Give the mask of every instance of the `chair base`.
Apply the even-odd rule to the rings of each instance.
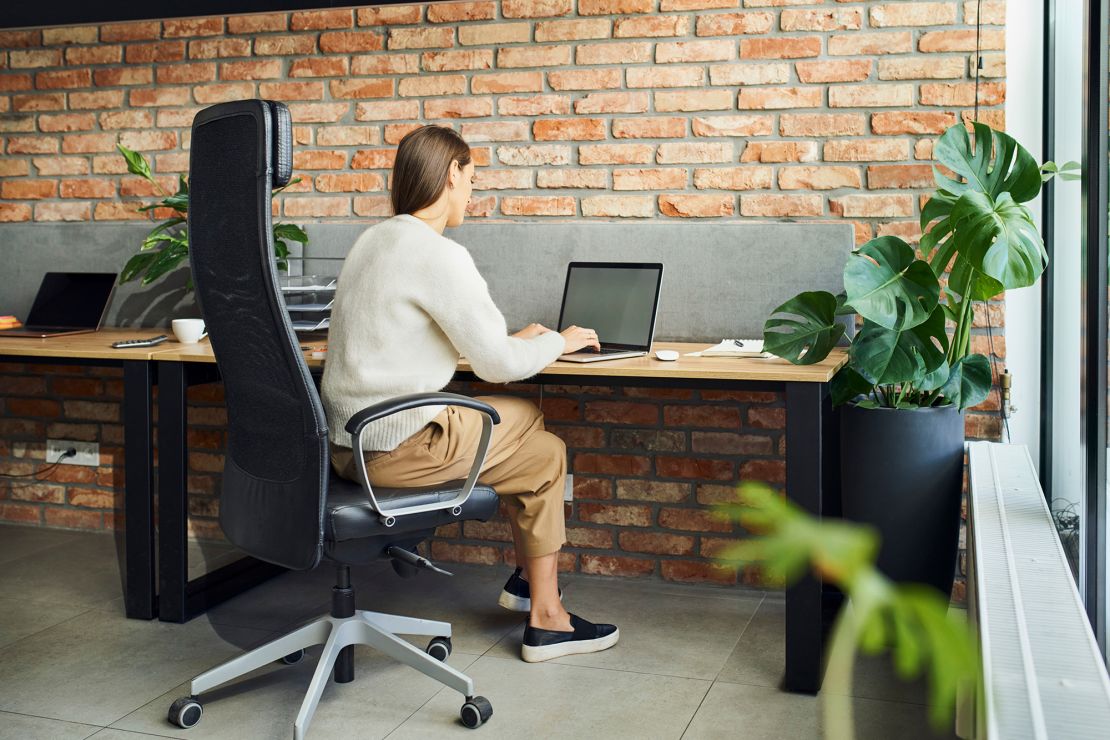
[[[356,645],[368,645],[436,680],[467,697],[463,719],[468,725],[467,708],[475,699],[473,682],[465,675],[397,636],[401,634],[450,639],[450,623],[358,610],[351,616],[345,617],[325,616],[196,677],[190,684],[190,694],[194,697],[271,663],[309,647],[322,644],[324,648],[294,724],[294,740],[303,740],[329,676],[344,649]]]

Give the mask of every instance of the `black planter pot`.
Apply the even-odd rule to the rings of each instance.
[[[951,593],[957,555],[964,454],[964,415],[951,406],[910,410],[845,406],[841,411],[842,506],[845,519],[873,525],[882,537],[878,568],[894,581],[925,583],[947,595]]]

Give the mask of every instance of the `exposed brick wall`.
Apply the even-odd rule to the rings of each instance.
[[[472,218],[601,220],[657,218],[848,220],[858,242],[886,233],[917,240],[921,197],[932,188],[930,161],[935,135],[972,112],[976,2],[861,2],[782,0],[505,0],[268,14],[0,32],[0,221],[112,221],[141,218],[134,206],[151,188],[127,174],[115,141],[147,153],[168,188],[187,167],[190,122],[196,111],[214,102],[256,96],[288,101],[295,124],[295,172],[305,179],[280,198],[280,216],[300,222],[374,219],[388,215],[387,184],[395,143],[413,127],[431,121],[457,127],[474,147],[478,170]],[[717,533],[701,505],[742,476],[781,479],[781,398],[729,402],[704,392],[669,400],[630,388],[611,397],[586,389],[548,392],[544,409],[576,453],[575,564],[581,570],[651,571],[669,577],[702,577]],[[0,517],[87,527],[111,526],[119,417],[97,418],[80,394],[55,381],[84,371],[30,365],[0,367],[0,465],[5,472],[24,470],[62,424],[72,438],[100,438],[107,459],[95,480],[38,489],[1,486]],[[191,414],[191,485],[197,533],[212,534],[223,414],[217,392],[197,390]],[[1003,126],[1005,2],[983,1],[981,120]],[[465,530],[447,555],[462,558],[505,558],[503,524]],[[998,414],[970,414],[969,436],[998,438]],[[1004,325],[1000,301],[977,312],[978,325]],[[115,381],[95,372],[80,377],[105,391]],[[984,352],[986,336],[976,335],[972,349]],[[742,454],[736,465],[723,452],[734,447]],[[1004,357],[1004,337],[995,334],[995,351]],[[996,393],[980,409],[997,411]]]

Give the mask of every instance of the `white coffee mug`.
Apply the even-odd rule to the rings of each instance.
[[[205,328],[205,323],[203,319],[190,318],[188,319],[176,319],[172,321],[172,330],[178,341],[185,344],[197,343],[207,335]]]

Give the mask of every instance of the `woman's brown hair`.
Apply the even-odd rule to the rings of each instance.
[[[457,160],[461,168],[471,161],[470,148],[457,132],[444,126],[426,125],[407,133],[399,144],[392,173],[391,200],[394,214],[411,214],[432,204],[440,197],[447,183],[451,162]]]

